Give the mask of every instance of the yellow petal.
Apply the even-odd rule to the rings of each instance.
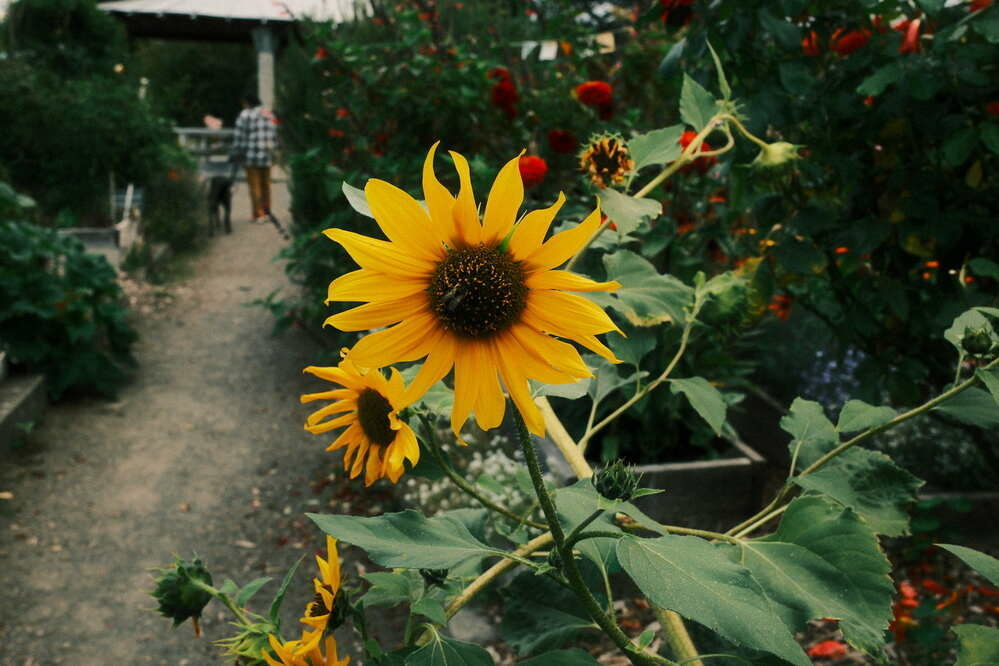
[[[455,203],[455,199],[451,194],[437,179],[434,172],[433,163],[436,149],[441,142],[437,141],[430,149],[424,163],[423,170],[423,184],[424,196],[432,223],[435,229],[435,237],[446,240],[451,241],[455,234],[452,213]]]
[[[330,239],[342,245],[351,257],[363,268],[410,280],[421,277],[428,278],[433,272],[436,265],[432,260],[415,257],[389,242],[368,237],[341,229],[329,229],[323,232]]]
[[[514,363],[518,364],[526,377],[548,384],[565,384],[578,380],[577,376],[559,371],[552,367],[550,363],[536,355],[535,353],[521,345],[517,338],[508,332],[504,336],[503,346],[507,354],[513,354]]]
[[[564,263],[586,244],[600,226],[600,211],[598,207],[585,219],[577,226],[557,234],[544,243],[539,249],[527,256],[524,260],[529,270],[552,269]]]
[[[554,324],[559,332],[554,328],[535,327],[563,337],[572,337],[572,333],[594,334],[620,330],[612,320],[598,305],[583,297],[568,293],[555,291],[530,291],[525,314],[529,313]]]
[[[443,378],[450,372],[454,364],[456,353],[456,341],[452,335],[444,333],[433,348],[407,389],[403,401],[406,405],[411,404],[423,396],[430,387]]]
[[[307,417],[307,425],[314,425],[329,415],[337,413],[356,410],[357,403],[355,399],[347,399],[331,403],[314,412]]]
[[[381,446],[372,443],[369,451],[367,461],[365,468],[365,474],[364,483],[367,488],[381,477],[381,470],[383,465],[381,455]]]
[[[388,329],[367,335],[356,343],[349,352],[349,358],[363,367],[378,368],[398,362],[412,361],[426,356],[435,346],[444,333],[436,324],[432,314],[419,313]]]
[[[339,590],[341,578],[340,562],[336,546],[336,540],[327,534],[326,540],[328,559],[328,571],[324,577],[327,583],[335,590]]]
[[[500,337],[495,340],[497,358],[504,385],[530,432],[540,436],[544,435],[545,431],[543,419],[531,396],[526,377],[518,363],[519,357],[515,348],[510,345],[510,339],[506,337]]]
[[[530,289],[549,290],[560,290],[584,292],[602,291],[606,292],[615,291],[622,287],[618,281],[596,282],[585,277],[567,271],[557,270],[548,270],[535,273],[527,278],[526,284]]]
[[[317,400],[334,400],[345,399],[355,395],[357,393],[349,389],[337,389],[333,390],[309,394],[300,395],[300,402],[304,404],[310,402]]]
[[[555,203],[550,207],[529,212],[524,217],[517,225],[511,238],[509,249],[515,259],[522,260],[540,248],[551,224],[566,199],[564,194],[560,192]]]
[[[502,422],[505,410],[505,398],[497,376],[496,363],[492,345],[479,345],[481,350],[475,364],[479,365],[478,378],[479,384],[477,397],[474,409],[477,423],[481,429],[488,430],[498,427]]]
[[[365,387],[360,377],[351,375],[338,367],[331,367],[309,366],[303,369],[303,373],[308,373],[325,380],[330,381],[348,388],[355,390],[359,390]]]
[[[455,372],[454,385],[454,401],[451,413],[451,423],[454,434],[461,441],[461,430],[476,403],[479,388],[478,373],[482,370],[474,364],[477,357],[477,348],[482,343],[472,342],[464,342],[457,346],[454,368]]]
[[[349,444],[358,442],[360,437],[364,435],[359,423],[353,423],[342,432],[325,450],[329,452],[337,450]]]
[[[450,151],[457,172],[459,176],[460,188],[452,213],[455,230],[454,245],[476,246],[481,242],[482,228],[478,220],[478,215],[473,193],[468,163],[465,158],[456,152]]]
[[[514,324],[509,332],[526,352],[533,354],[539,361],[543,361],[559,372],[579,379],[592,376],[592,373],[583,361],[575,347],[567,343],[555,339],[524,324]]]
[[[374,218],[387,237],[404,251],[410,252],[422,259],[439,260],[443,255],[443,243],[448,237],[438,237],[428,214],[421,205],[406,192],[387,182],[377,179],[370,179],[365,187],[365,193]]]
[[[331,325],[343,331],[358,331],[379,328],[396,323],[426,309],[428,305],[424,296],[415,296],[391,301],[383,301],[368,303],[328,317],[324,322],[324,326]]]
[[[336,301],[360,301],[369,302],[398,299],[408,297],[426,290],[428,284],[425,280],[401,278],[395,275],[389,276],[372,270],[360,269],[340,276],[331,282],[328,289],[328,294],[325,304]]]
[[[342,427],[357,420],[357,416],[355,412],[351,412],[331,420],[314,424],[306,423],[304,429],[313,434],[320,434],[328,432],[337,428]]]
[[[483,218],[481,242],[487,245],[496,244],[503,240],[513,227],[515,221],[524,196],[523,182],[519,168],[520,154],[507,163],[499,172],[495,179],[488,196]]]

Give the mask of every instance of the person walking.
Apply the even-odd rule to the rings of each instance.
[[[253,222],[260,223],[266,222],[271,214],[270,205],[270,173],[276,142],[276,126],[273,114],[262,106],[259,98],[251,92],[242,97],[242,109],[235,123],[235,137],[230,156],[231,161],[243,164],[250,194]]]

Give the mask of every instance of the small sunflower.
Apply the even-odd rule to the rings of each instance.
[[[343,432],[327,448],[328,452],[347,446],[343,461],[351,478],[355,478],[364,470],[364,480],[366,487],[385,476],[395,483],[404,471],[404,459],[415,465],[419,458],[419,449],[416,437],[411,428],[398,418],[398,412],[410,403],[405,397],[405,385],[399,372],[393,368],[388,380],[377,370],[363,371],[347,358],[336,367],[323,367],[309,366],[304,371],[337,384],[344,388],[300,396],[303,403],[326,399],[335,401],[314,412],[308,417],[304,428],[315,435],[346,426]],[[325,420],[328,416],[341,413],[338,417]]]
[[[634,170],[635,164],[631,158],[629,150],[621,138],[613,135],[601,135],[591,139],[579,158],[580,169],[587,174],[591,182],[598,188],[605,188],[612,184],[622,184],[629,173]]]
[[[499,426],[506,407],[500,380],[532,432],[544,434],[543,420],[529,393],[528,378],[552,384],[569,383],[591,375],[575,347],[551,336],[568,338],[616,363],[614,354],[595,335],[618,329],[602,309],[584,297],[564,292],[613,291],[621,286],[616,282],[597,282],[557,268],[587,243],[600,224],[599,208],[575,227],[544,240],[553,219],[566,199],[561,193],[552,207],[527,213],[517,222],[525,191],[515,156],[498,173],[480,219],[472,189],[468,163],[460,154],[451,152],[461,185],[456,198],[436,178],[433,167],[436,143],[429,152],[422,171],[426,209],[407,193],[382,180],[370,179],[364,189],[374,217],[388,242],[339,229],[326,230],[326,235],[343,246],[361,268],[331,282],[328,301],[358,301],[367,303],[328,318],[326,322],[348,332],[391,327],[362,337],[347,354],[356,364],[374,368],[427,357],[406,393],[410,403],[454,369],[455,400],[451,415],[452,428],[457,436],[472,411],[483,430]]]
[[[269,666],[346,666],[350,660],[350,656],[339,659],[335,638],[331,635],[322,640],[322,631],[317,630],[313,632],[303,632],[301,639],[283,642],[276,636],[270,634],[269,639],[271,648],[276,656],[276,660],[264,651],[264,658]],[[324,649],[319,649],[322,643]]]
[[[326,536],[327,560],[316,555],[317,565],[320,573],[319,577],[313,579],[315,597],[306,607],[305,612],[300,621],[322,634],[328,630],[336,627],[329,627],[331,618],[337,608],[337,596],[340,588],[341,576],[339,559],[334,538]],[[315,642],[319,643],[316,637]]]

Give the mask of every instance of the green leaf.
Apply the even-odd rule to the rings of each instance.
[[[981,389],[972,387],[953,397],[933,409],[942,412],[964,423],[988,429],[999,427],[999,405],[990,393]]]
[[[860,431],[881,425],[890,421],[897,416],[897,412],[892,408],[885,406],[873,406],[859,400],[849,400],[841,409],[836,427],[839,432],[846,433]]]
[[[999,369],[986,370],[982,369],[978,369],[976,372],[976,376],[984,383],[997,402],[999,402]]]
[[[976,132],[971,128],[962,128],[949,137],[944,143],[942,148],[943,154],[943,165],[950,167],[955,167],[959,166],[965,162],[977,144],[978,136]]]
[[[719,87],[723,97],[727,102],[731,97],[731,89],[726,77],[723,66],[717,53],[710,42],[711,41],[706,41],[707,45],[712,57],[715,66]]]
[[[995,279],[999,279],[999,264],[986,258],[979,257],[969,260],[968,267],[977,275],[985,277],[989,277]],[[996,130],[999,131],[999,125]]]
[[[516,662],[522,666],[596,666],[600,663],[582,649],[576,649],[550,651],[529,659]]]
[[[280,610],[287,592],[296,572],[304,558],[303,554],[286,573],[272,602],[268,611],[268,617],[273,624],[280,629]]]
[[[651,165],[663,165],[675,161],[683,150],[679,140],[684,129],[683,125],[676,125],[659,129],[642,134],[635,134],[628,142],[628,148],[635,163],[635,171]]]
[[[506,600],[504,614],[500,629],[504,639],[519,655],[526,656],[543,649],[557,648],[576,638],[582,632],[598,629],[575,594],[546,576],[525,572],[520,574],[508,585],[500,590]],[[595,593],[600,588],[599,584],[594,589]]]
[[[979,137],[984,145],[995,154],[999,154],[999,125],[993,122],[987,122],[980,126],[978,131]]]
[[[440,600],[429,597],[423,597],[412,604],[411,609],[412,614],[423,615],[439,625],[443,625],[447,624],[447,617],[445,609]]]
[[[685,319],[684,308],[692,303],[693,290],[672,276],[660,274],[651,263],[633,252],[626,250],[620,250],[612,254],[605,255],[603,260],[609,279],[617,280],[623,287],[613,294],[598,294],[602,299],[594,299],[600,304],[614,308],[636,326],[654,326],[668,321],[681,322]]]
[[[601,357],[588,354],[584,358],[588,361],[588,365],[594,370],[594,375],[588,391],[593,401],[599,403],[616,390],[622,387],[635,384],[636,380],[648,374],[646,372],[636,373],[623,377],[619,374],[617,365],[610,363]]]
[[[431,641],[405,658],[405,666],[491,666],[495,663],[489,653],[481,647],[443,636],[438,632],[434,632]]]
[[[873,73],[863,80],[856,90],[857,93],[864,96],[879,96],[890,85],[897,82],[902,78],[904,73],[902,67],[897,62],[892,62],[877,69]]]
[[[817,81],[811,70],[805,63],[798,61],[789,61],[791,62],[781,63],[779,67],[779,77],[782,85],[788,92],[797,95],[804,95],[810,91]]]
[[[944,7],[944,0],[917,0],[917,3],[924,12],[931,16],[936,14]]]
[[[242,587],[235,599],[236,606],[244,607],[261,588],[261,587],[273,579],[270,577],[261,577],[251,581]]]
[[[839,443],[839,435],[835,427],[825,415],[822,407],[819,403],[799,398],[794,399],[788,414],[779,421],[781,428],[792,435],[793,439],[789,445],[792,457],[798,461],[798,467],[805,468]]]
[[[892,617],[891,607],[893,587],[889,577],[891,566],[880,548],[877,537],[854,513],[818,496],[808,496],[795,499],[782,517],[777,531],[768,537],[746,541],[735,549],[739,554],[740,562],[750,570],[767,595],[775,604],[777,613],[792,631],[804,631],[809,620],[825,617],[837,618],[847,640],[872,655],[879,655],[884,645],[883,635]]]
[[[768,10],[762,8],[759,13],[759,18],[765,29],[774,37],[775,41],[785,49],[800,50],[801,38],[801,30],[794,24],[782,18],[778,18]]]
[[[901,536],[909,533],[909,508],[916,500],[916,493],[923,482],[893,462],[887,455],[858,447],[854,447],[835,457],[820,469],[805,476],[794,477],[793,481],[802,488],[826,494],[847,507],[852,509],[865,520],[876,533],[888,536]]]
[[[981,35],[988,41],[992,43],[999,43],[999,8],[995,7],[989,7],[989,8],[975,13],[971,21],[973,29]]]
[[[612,332],[607,335],[607,343],[618,358],[624,362],[638,367],[641,361],[648,353],[654,349],[657,343],[657,337],[654,330],[643,328],[638,328],[627,331],[627,338],[616,332]]]
[[[658,200],[631,197],[610,188],[605,188],[601,193],[601,208],[616,225],[619,234],[627,234],[634,230],[646,219],[654,219],[662,213],[662,205]]]
[[[564,529],[569,532],[598,509],[604,499],[596,491],[590,479],[581,479],[571,486],[558,489],[553,497]],[[616,568],[615,539],[602,537],[583,540],[577,544],[576,548],[600,569],[604,571]],[[610,532],[621,532],[620,528],[613,520],[611,513],[605,512],[590,524],[589,529]],[[625,503],[619,503],[615,510],[628,513],[632,505]]]
[[[472,558],[481,559],[500,553],[474,537],[464,523],[455,516],[445,513],[429,518],[413,509],[374,517],[365,517],[342,515],[307,514],[325,533],[364,549],[372,561],[384,567],[447,569]]]
[[[362,574],[362,577],[372,585],[359,600],[365,607],[372,606],[385,606],[392,607],[405,602],[410,602],[414,594],[413,585],[413,580],[407,572],[374,572]]]
[[[542,396],[559,397],[574,400],[586,395],[589,391],[593,379],[588,377],[574,382],[563,384],[547,384],[530,380],[534,396]]]
[[[994,666],[999,663],[999,629],[973,624],[961,624],[952,629],[958,637],[960,648],[959,656],[955,666]]]
[[[995,586],[999,586],[999,560],[989,555],[970,548],[958,545],[948,544],[936,544],[936,545],[949,551],[958,557],[968,565],[982,575]]]
[[[683,393],[688,399],[691,405],[697,412],[711,427],[716,435],[720,436],[725,421],[727,405],[721,393],[705,379],[701,377],[695,377],[684,379],[669,379],[671,390],[673,394]]]
[[[691,126],[699,133],[718,110],[714,96],[687,74],[685,72],[681,89],[680,102],[680,115],[684,123]]]
[[[230,579],[226,579],[223,583],[219,588],[219,592],[227,595],[231,597],[239,593],[239,586],[235,582]]]
[[[373,218],[373,214],[367,201],[365,191],[352,186],[345,181],[342,184],[342,190],[346,199],[352,208],[357,212],[369,218]]]
[[[952,344],[958,351],[960,355],[965,354],[961,343],[967,328],[972,330],[983,329],[987,331],[994,331],[991,322],[977,309],[972,309],[964,312],[955,318],[952,324],[944,333],[944,338]]]
[[[650,601],[706,626],[732,642],[774,654],[791,663],[806,666],[811,664],[787,627],[775,613],[771,603],[748,569],[730,560],[722,550],[697,537],[671,536],[648,539],[626,536],[618,540],[617,553],[621,565]]]

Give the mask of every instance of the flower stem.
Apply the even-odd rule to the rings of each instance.
[[[567,580],[591,617],[636,666],[669,664],[675,666],[673,662],[664,658],[646,653],[635,645],[624,633],[613,618],[603,611],[599,603],[587,587],[573,557],[571,548],[567,547],[565,534],[559,521],[556,508],[543,479],[541,470],[534,444],[523,420],[518,411],[514,410],[514,416],[517,426],[519,438],[534,488],[548,522]]]

